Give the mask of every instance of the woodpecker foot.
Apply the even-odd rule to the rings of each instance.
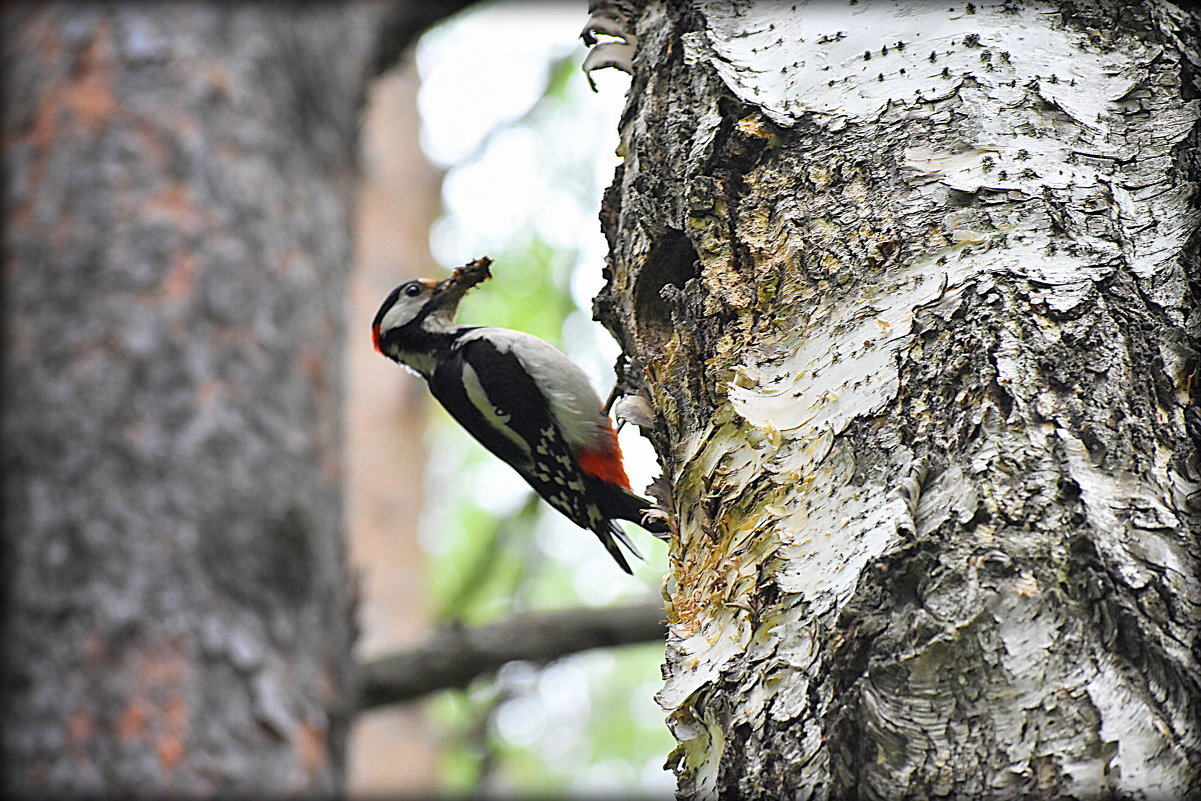
[[[668,513],[658,509],[650,509],[643,514],[641,526],[658,539],[665,542],[669,542],[673,536],[678,536],[678,529],[676,523]]]

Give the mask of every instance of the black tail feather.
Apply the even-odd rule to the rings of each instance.
[[[606,497],[600,509],[607,519],[593,530],[620,567],[628,573],[632,572],[626,559],[618,544],[624,545],[633,555],[642,560],[642,555],[616,520],[627,520],[635,523],[656,536],[668,534],[670,530],[665,520],[659,517],[646,517],[647,512],[654,508],[651,502],[629,491],[612,484],[598,482],[592,489]]]
[[[609,523],[613,536],[623,545],[636,557],[641,560],[645,560],[643,556],[619,524],[614,521],[609,521]]]
[[[610,520],[601,525],[607,526],[595,531],[602,544],[617,563],[627,574],[632,574],[632,570],[624,555],[618,546],[618,540],[628,547],[635,556],[642,558],[627,536],[617,523]]]

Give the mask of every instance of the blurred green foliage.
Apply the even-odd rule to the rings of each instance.
[[[494,260],[494,279],[482,285],[464,298],[458,320],[463,323],[519,329],[553,342],[560,341],[564,321],[577,307],[571,296],[567,278],[576,254],[559,251],[548,244],[532,229],[514,233],[513,240],[501,244],[501,249],[489,254]]]
[[[426,707],[447,733],[440,763],[441,791],[524,797],[589,793],[667,797],[673,784],[660,768],[674,742],[653,699],[664,649],[656,644],[573,655],[548,667],[514,664],[463,692],[443,692]],[[443,231],[453,242],[459,263],[484,254],[494,259],[493,279],[474,289],[463,302],[459,322],[515,328],[542,337],[589,364],[612,364],[612,356],[598,357],[609,335],[597,325],[573,326],[573,341],[564,342],[564,322],[581,311],[572,296],[578,270],[600,272],[603,247],[596,216],[604,186],[597,160],[612,155],[616,142],[615,119],[606,117],[606,130],[600,130],[588,104],[598,103],[578,69],[584,53],[578,46],[569,56],[548,61],[544,94],[526,113],[490,132],[470,159],[449,169],[448,183],[459,169],[480,172],[511,151],[497,145],[516,134],[532,140],[533,163],[496,165],[499,172],[529,178],[526,186],[510,185],[511,201],[503,211],[520,219],[500,235],[480,236],[488,226],[447,202]],[[481,623],[522,610],[596,605],[657,595],[666,564],[665,547],[633,526],[630,534],[648,559],[629,578],[615,566],[591,533],[580,530],[546,506],[511,472],[437,409],[430,416],[428,486],[422,538],[429,553],[430,612],[437,620]],[[573,234],[571,228],[590,232],[591,239]],[[471,24],[471,14],[453,24]]]

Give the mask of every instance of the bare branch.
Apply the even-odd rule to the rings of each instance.
[[[476,677],[494,671],[507,662],[517,660],[548,662],[570,654],[595,648],[664,641],[666,633],[665,616],[662,601],[657,600],[623,607],[590,608],[521,614],[503,621],[478,627],[448,626],[436,632],[425,642],[410,650],[368,662],[360,667],[360,710],[407,701],[438,690],[463,687]]]

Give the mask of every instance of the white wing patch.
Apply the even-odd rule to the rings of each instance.
[[[502,412],[494,405],[488,396],[474,368],[465,361],[462,376],[464,389],[468,399],[491,425],[497,431],[519,447],[522,452],[528,456],[530,452],[528,443],[519,435],[509,427],[510,415]]]

